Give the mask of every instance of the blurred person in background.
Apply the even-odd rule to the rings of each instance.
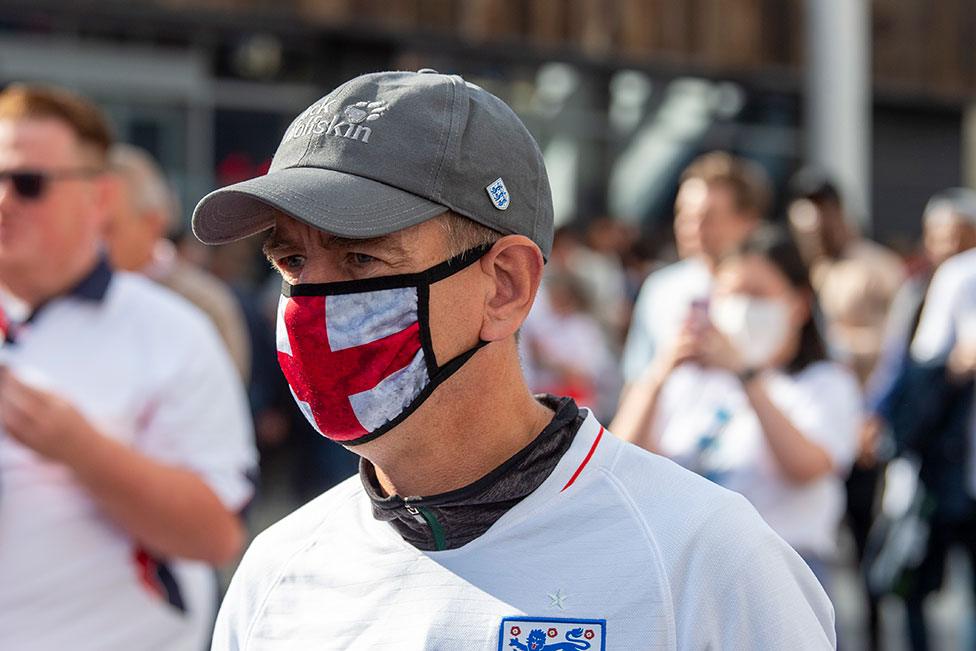
[[[925,297],[933,275],[940,265],[951,257],[976,247],[976,192],[968,188],[949,188],[934,195],[926,205],[922,219],[924,264],[905,280],[893,299],[886,324],[881,356],[868,383],[867,400],[872,414],[891,389],[908,358],[909,347],[918,326]],[[869,429],[873,433],[865,446],[866,458],[873,458],[877,441],[878,423]]]
[[[915,361],[924,362],[944,358],[953,377],[964,380],[972,373],[974,347],[976,347],[976,250],[971,248],[947,259],[937,268],[925,298],[925,303],[910,351]],[[973,473],[974,486],[976,490],[976,473]]]
[[[556,230],[548,274],[556,272],[572,276],[585,295],[588,314],[599,324],[605,340],[614,350],[618,350],[621,341],[623,325],[628,313],[627,289],[626,278],[619,252],[623,231],[619,222],[609,217],[601,217],[584,226],[578,223],[565,225]]]
[[[204,311],[216,327],[246,385],[256,441],[261,453],[262,470],[268,469],[265,462],[279,447],[287,447],[290,455],[285,482],[295,484],[294,502],[302,502],[355,472],[354,465],[337,445],[325,451],[294,405],[273,353],[274,308],[263,314],[245,279],[254,271],[246,249],[238,249],[235,256],[226,255],[220,268],[233,286],[205,269],[211,261],[211,250],[191,236],[182,238],[180,248],[166,236],[179,234],[179,203],[158,165],[146,151],[126,144],[116,144],[111,148],[109,160],[118,184],[113,194],[106,236],[107,251],[114,268],[141,273],[178,293]],[[335,455],[347,460],[342,468],[333,471],[330,461]]]
[[[976,511],[971,495],[967,461],[973,451],[969,433],[972,404],[972,365],[967,373],[945,356],[948,346],[919,360],[909,356],[909,344],[916,335],[933,275],[946,261],[976,247],[976,192],[965,188],[951,188],[935,194],[927,204],[923,219],[923,241],[927,265],[906,281],[895,298],[887,326],[884,353],[872,377],[869,404],[872,415],[865,430],[876,447],[887,430],[897,455],[910,454],[919,461],[918,476],[928,505],[923,516],[928,529],[923,557],[904,569],[895,589],[905,602],[909,639],[913,650],[922,651],[930,647],[924,607],[927,596],[942,587],[948,552],[953,545],[961,545],[968,553],[971,561],[976,561]],[[958,332],[965,333],[976,325],[961,323]],[[884,586],[872,586],[877,592]]]
[[[931,363],[935,361],[944,361],[949,381],[958,384],[971,383],[976,365],[976,249],[971,248],[944,261],[936,270],[926,296],[918,327],[910,349],[911,357],[918,363]],[[969,466],[967,486],[970,496],[976,496],[976,454],[969,454],[968,459]],[[970,450],[976,450],[976,409],[970,417]]]
[[[788,211],[790,226],[811,273],[811,281],[820,301],[824,314],[828,344],[833,352],[852,366],[862,383],[866,383],[879,357],[884,325],[891,302],[905,277],[905,265],[893,251],[862,236],[848,218],[840,193],[835,183],[822,173],[812,168],[805,168],[796,173],[790,182],[791,200]]]
[[[940,587],[944,573],[946,552],[954,544],[962,545],[972,566],[976,566],[976,399],[976,250],[970,244],[969,248],[946,259],[937,267],[927,291],[909,351],[910,358],[878,409],[878,414],[891,429],[900,451],[914,452],[921,459],[919,478],[933,507],[928,515],[930,532],[925,557],[909,575],[913,579],[905,596],[912,649],[928,649],[924,604],[925,596]],[[957,235],[945,238],[961,249],[969,242],[968,196],[954,190],[950,201],[938,206],[943,213],[953,211],[959,218],[950,230]],[[950,253],[950,247],[935,245],[934,252],[938,254]]]
[[[884,329],[891,303],[905,276],[905,268],[899,257],[886,248],[862,236],[849,219],[838,187],[826,174],[814,168],[803,168],[790,179],[791,200],[787,211],[790,227],[811,273],[811,281],[823,311],[823,326],[831,356],[852,366],[862,387],[866,386],[881,353]],[[854,538],[859,562],[863,561],[869,532],[874,516],[875,499],[882,468],[872,462],[872,432],[866,420],[859,433],[857,458],[861,462],[853,466],[847,480],[847,522]],[[869,636],[872,647],[876,644],[878,628],[878,605],[868,590]]]
[[[627,395],[611,427],[618,436],[659,453],[748,498],[770,526],[801,554],[824,585],[829,586],[828,562],[835,552],[837,529],[844,511],[843,477],[853,458],[862,413],[857,381],[845,367],[830,361],[814,319],[816,303],[806,268],[794,243],[785,232],[768,226],[756,232],[718,264],[711,307],[693,311],[676,339],[658,352],[653,363]]]
[[[254,491],[248,475],[256,463],[246,402],[239,378],[212,324],[201,312],[180,297],[142,277],[110,269],[101,242],[108,218],[112,182],[107,173],[111,133],[105,118],[93,104],[66,91],[14,84],[0,92],[0,308],[4,325],[0,393],[0,649],[60,649],[200,649],[212,630],[217,580],[211,566],[229,562],[237,556],[246,535],[238,514]]]
[[[583,246],[582,238],[573,224],[566,224],[554,229],[552,248],[547,263],[547,270],[551,268],[566,273],[571,273],[574,259],[578,252]]]
[[[638,381],[661,350],[667,348],[680,330],[694,302],[709,300],[715,268],[723,255],[736,247],[763,222],[771,203],[771,189],[765,173],[757,164],[722,152],[714,152],[698,157],[683,173],[675,204],[674,228],[680,261],[652,273],[644,283],[635,306],[622,360],[624,379],[628,384]]]
[[[633,309],[638,297],[641,287],[649,275],[663,266],[659,257],[657,244],[658,238],[637,233],[627,249],[623,254],[622,259],[626,280],[628,313],[627,324],[628,331]]]
[[[585,231],[585,245],[576,261],[575,273],[584,283],[592,307],[591,312],[600,323],[613,350],[619,353],[626,333],[625,327],[629,312],[627,289],[627,279],[623,263],[623,256],[633,241],[632,232],[619,220],[611,216],[602,216],[589,221]]]
[[[248,329],[238,302],[226,286],[214,276],[180,256],[175,245],[166,237],[178,229],[179,211],[177,199],[158,165],[146,151],[126,144],[115,144],[109,154],[110,164],[119,181],[111,206],[106,241],[110,262],[115,269],[141,273],[181,295],[202,310],[215,325],[242,378],[248,381],[251,358]]]
[[[521,330],[520,345],[528,386],[535,393],[546,393],[571,397],[578,403],[592,408],[598,417],[609,417],[615,409],[619,390],[619,372],[615,358],[597,321],[589,314],[587,293],[579,281],[567,272],[546,273],[536,301]]]

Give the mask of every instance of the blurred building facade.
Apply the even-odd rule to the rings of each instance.
[[[152,151],[167,169],[188,205],[214,186],[262,173],[291,118],[338,83],[357,74],[379,69],[428,67],[461,74],[510,101],[542,144],[552,178],[558,220],[599,215],[607,210],[649,225],[669,222],[676,177],[684,165],[700,151],[724,147],[762,162],[779,187],[804,160],[803,105],[806,12],[804,0],[87,0],[0,0],[0,84],[25,79],[64,84],[94,97],[111,112],[122,138]],[[917,240],[921,210],[932,191],[976,178],[976,112],[969,110],[976,87],[976,61],[969,48],[976,32],[976,4],[965,0],[859,0],[870,4],[872,103],[870,215],[877,238],[909,242]]]

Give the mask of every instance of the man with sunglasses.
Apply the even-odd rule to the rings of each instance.
[[[270,230],[264,250],[283,278],[277,337],[279,363],[299,405],[318,432],[362,455],[359,475],[327,492],[259,536],[244,558],[219,614],[214,649],[585,649],[822,649],[833,647],[833,614],[827,598],[804,563],[741,498],[615,438],[571,399],[529,394],[519,366],[516,335],[534,300],[553,238],[552,203],[542,153],[519,119],[501,100],[460,77],[427,71],[374,73],[348,81],[304,111],[286,131],[267,175],[216,191],[202,200],[194,214],[194,231],[204,242],[221,243]]]
[[[103,115],[88,101],[61,90],[15,85],[0,92],[0,310],[3,340],[0,346],[0,649],[193,649],[205,644],[216,598],[213,565],[232,560],[244,540],[238,513],[253,492],[246,474],[254,465],[249,416],[239,379],[211,324],[202,314],[181,299],[141,277],[111,271],[101,247],[112,184],[105,172],[111,135]]]

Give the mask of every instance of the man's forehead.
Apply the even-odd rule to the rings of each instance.
[[[15,165],[43,169],[74,160],[80,150],[77,137],[68,125],[54,118],[20,118],[18,119],[0,119],[0,166],[5,168]]]

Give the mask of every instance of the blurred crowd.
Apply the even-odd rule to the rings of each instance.
[[[976,327],[976,192],[963,188],[936,189],[920,218],[923,236],[919,250],[898,254],[863,236],[847,213],[836,183],[820,170],[802,169],[790,180],[787,214],[770,214],[772,188],[759,165],[723,152],[702,155],[683,172],[674,205],[674,252],[649,257],[636,229],[605,217],[559,232],[540,297],[522,333],[524,360],[537,389],[575,395],[611,421],[614,433],[745,495],[774,529],[801,554],[830,593],[838,566],[854,563],[867,601],[864,639],[868,648],[881,648],[877,605],[883,596],[894,595],[905,603],[906,636],[912,649],[930,648],[924,605],[927,596],[942,587],[947,553],[957,546],[976,559],[976,469],[970,460],[976,425],[973,407]],[[851,533],[857,558],[839,557],[842,527]]]
[[[802,169],[791,180],[786,214],[772,213],[773,188],[759,164],[715,151],[693,161],[682,174],[674,208],[673,239],[654,238],[639,224],[602,214],[559,227],[539,295],[520,336],[524,367],[533,391],[574,397],[608,423],[616,435],[664,456],[748,498],[772,527],[801,554],[830,593],[834,582],[842,527],[851,532],[868,604],[867,640],[878,648],[878,601],[888,594],[903,599],[912,649],[928,648],[924,600],[941,587],[947,552],[959,546],[976,560],[976,465],[971,454],[976,428],[973,381],[976,359],[976,194],[965,188],[935,189],[920,219],[924,237],[918,251],[896,253],[858,233],[835,182],[820,170]],[[207,249],[186,230],[185,211],[149,153],[93,134],[103,118],[83,100],[56,92],[13,86],[0,94],[0,316],[3,408],[18,391],[48,412],[63,398],[81,406],[76,419],[142,455],[144,477],[180,469],[203,481],[186,492],[214,504],[201,518],[248,517],[247,505],[273,489],[287,494],[286,511],[356,472],[355,455],[318,437],[300,414],[277,366],[275,338],[279,286],[253,240]],[[85,496],[46,462],[93,464],[92,453],[17,436],[10,420],[2,423],[18,445],[0,437],[0,501],[30,491],[64,491],[66,510],[0,515],[0,570],[38,568],[63,549],[8,551],[15,534],[34,542],[42,524],[73,531],[92,545],[118,546],[119,535],[92,519],[92,499],[138,529],[140,509],[162,518],[158,495],[135,495],[125,504],[110,495],[129,486],[123,476],[112,484],[83,483]],[[149,295],[147,280],[180,295],[199,310],[165,296],[118,305],[117,321],[96,340],[80,332],[93,325],[83,303],[94,267],[134,283],[132,292]],[[147,549],[134,558],[151,589],[202,613],[195,641],[203,641],[215,597],[171,594],[180,572]],[[220,551],[170,546],[166,535],[147,529],[144,534],[159,550],[214,566],[228,562],[242,547],[231,526]],[[40,591],[26,587],[0,600],[0,629],[19,630],[18,601],[36,599]],[[210,335],[221,338],[226,359],[212,359],[203,350]],[[86,170],[106,176],[97,189],[73,187]],[[112,559],[75,567],[72,576],[89,578]],[[43,174],[62,155],[58,173],[78,172],[75,181]],[[82,143],[78,160],[60,144],[67,137]],[[50,350],[52,336],[71,344],[73,351]],[[197,333],[200,313],[210,319],[209,334]],[[46,371],[33,380],[17,371],[35,367]],[[128,425],[139,435],[129,439],[112,433]],[[160,475],[163,494],[182,490]],[[95,300],[124,300],[113,290]],[[237,409],[250,410],[247,419],[229,415]],[[171,370],[157,379],[150,365]],[[30,395],[20,382],[48,393]]]

